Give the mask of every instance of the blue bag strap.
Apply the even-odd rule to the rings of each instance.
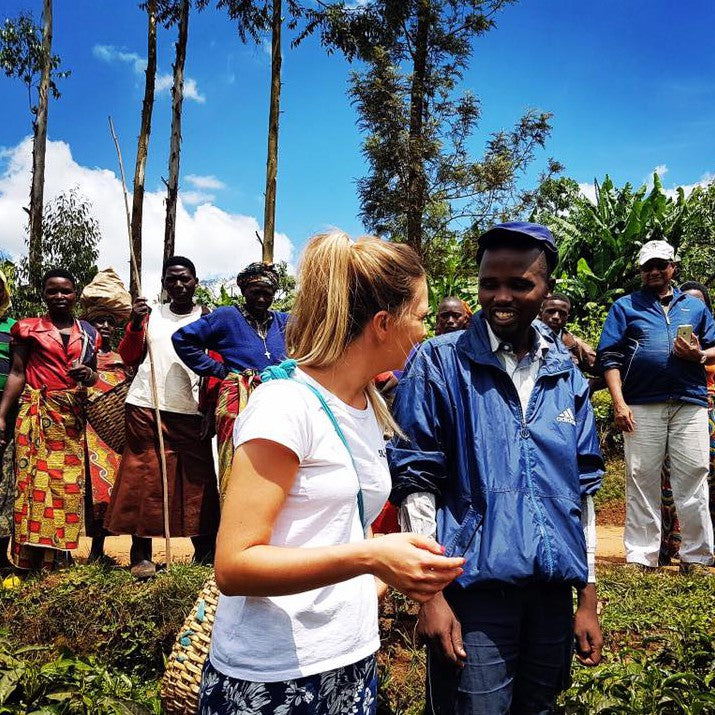
[[[261,372],[260,377],[262,382],[278,379],[291,379],[307,387],[317,398],[323,410],[328,417],[341,441],[345,447],[349,455],[358,480],[358,491],[356,496],[360,521],[364,531],[368,528],[365,519],[363,495],[359,479],[359,475],[353,455],[348,442],[333,412],[319,390],[312,385],[295,377],[295,370],[298,363],[294,360],[290,359],[282,362],[278,365],[270,366]]]

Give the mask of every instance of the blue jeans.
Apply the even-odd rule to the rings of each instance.
[[[460,669],[444,659],[437,648],[428,647],[428,664],[425,714],[430,715],[532,715],[552,713],[557,694],[568,685],[573,642],[573,615],[572,588],[564,584],[536,584],[521,587],[508,585],[466,590],[459,588],[447,589],[445,596],[461,624],[464,647],[467,654],[466,666]]]

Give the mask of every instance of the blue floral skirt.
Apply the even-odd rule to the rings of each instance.
[[[340,668],[293,680],[263,683],[236,679],[222,674],[215,669],[207,657],[203,672],[199,700],[199,715],[375,715],[377,703],[377,662],[374,654],[356,663]]]

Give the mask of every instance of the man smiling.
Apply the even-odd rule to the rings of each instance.
[[[715,364],[715,325],[711,314],[702,301],[675,288],[672,283],[676,268],[674,249],[666,241],[654,240],[643,245],[638,257],[643,288],[616,301],[609,311],[599,344],[598,355],[613,402],[616,425],[623,431],[626,468],[626,520],[624,538],[627,562],[646,569],[657,569],[661,527],[661,473],[667,449],[670,460],[670,483],[681,527],[680,568],[682,573],[706,574],[712,561],[713,536],[708,507],[708,405],[705,366]]]
[[[401,506],[402,529],[436,535],[448,554],[465,556],[464,574],[450,587],[420,608],[418,631],[428,647],[427,713],[551,713],[557,694],[568,682],[573,636],[580,661],[591,666],[600,662],[602,639],[596,612],[596,590],[580,516],[594,513],[588,497],[599,488],[603,468],[587,384],[564,347],[543,324],[534,321],[553,283],[550,276],[557,260],[556,244],[547,228],[536,224],[515,222],[497,225],[479,238],[479,311],[466,331],[440,336],[424,344],[398,388],[393,412],[407,437],[393,442],[389,455],[393,479],[392,501]],[[572,586],[578,588],[578,609],[572,613]],[[593,556],[595,541],[587,538]]]

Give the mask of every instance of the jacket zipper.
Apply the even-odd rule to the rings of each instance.
[[[537,499],[535,491],[531,469],[530,458],[527,442],[529,434],[526,417],[532,405],[537,386],[540,380],[538,373],[525,412],[522,407],[518,392],[511,378],[509,380],[512,388],[515,393],[521,416],[521,449],[525,464],[526,479],[529,495],[536,517],[537,526],[543,540],[549,577],[553,577],[554,569],[554,563],[552,545],[546,529],[545,520],[542,508]],[[507,372],[502,368],[503,372],[509,376]]]

